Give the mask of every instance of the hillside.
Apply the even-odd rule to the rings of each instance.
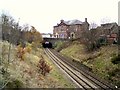
[[[74,41],[73,43],[66,48],[62,49],[60,52],[66,56],[70,57],[84,64],[93,70],[91,71],[97,75],[95,76],[98,76],[105,80],[109,81],[108,82],[118,86],[119,88],[120,86],[120,63],[114,64],[116,63],[114,63],[111,61],[115,59],[118,52],[118,46],[116,45],[111,45],[103,46],[99,49],[95,51],[91,52],[86,52],[83,45],[78,42],[79,41]]]
[[[0,55],[0,78],[1,76],[0,83],[0,88],[5,88],[3,87],[12,88],[17,88],[15,87],[24,88],[64,88],[70,88],[74,87],[65,76],[64,78],[61,73],[60,73],[58,68],[52,63],[44,53],[42,48],[37,48],[35,51],[32,47],[30,52],[26,52],[23,57],[24,59],[25,60],[21,60],[21,59],[17,57],[17,51],[18,47],[13,45],[12,44],[9,50],[9,48],[10,44],[7,42],[0,42],[0,46],[2,50],[2,51]],[[48,65],[52,67],[52,70],[44,76],[44,75],[41,74],[38,67],[37,66],[39,62],[39,61],[42,57],[48,64]],[[9,51],[10,49],[10,53]]]

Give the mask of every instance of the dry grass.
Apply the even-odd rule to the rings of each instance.
[[[30,51],[32,52],[26,53],[25,52],[24,59],[25,60],[21,61],[20,58],[16,57],[17,49],[16,49],[17,47],[12,45],[11,50],[10,57],[10,61],[8,65],[7,60],[7,54],[8,48],[7,48],[9,44],[10,43],[4,42],[6,51],[5,53],[6,53],[4,61],[2,62],[2,66],[3,68],[7,68],[7,71],[9,74],[8,78],[6,78],[1,74],[0,73],[1,78],[4,78],[1,80],[8,80],[9,77],[10,79],[10,80],[7,86],[12,87],[11,84],[13,84],[13,81],[19,83],[18,85],[21,84],[19,87],[30,88],[59,88],[57,87],[61,88],[65,88],[63,87],[69,88],[74,86],[62,76],[61,73],[59,73],[58,69],[46,56],[43,51],[44,50],[40,48],[35,51],[35,50]],[[41,58],[41,56],[43,56],[47,63],[53,67],[52,71],[45,76],[42,75],[39,71],[37,66],[39,61]],[[0,45],[1,47],[3,43],[0,43]],[[0,54],[0,58],[1,56],[3,54]]]
[[[69,79],[65,76],[64,77],[64,73],[60,71],[60,69],[52,62],[51,61],[48,57],[47,58],[45,54],[43,54],[43,56],[45,59],[45,61],[46,59],[50,66],[51,64],[52,67],[52,72],[51,70],[50,74],[48,74],[50,80],[53,80],[51,81],[55,80],[56,83],[54,85],[58,87],[56,88],[74,88],[74,86]]]
[[[88,53],[84,51],[84,46],[77,42],[75,42],[68,47],[62,50],[61,49],[61,53],[72,58],[74,58],[74,59],[79,61],[91,68],[92,68],[92,71],[98,76],[104,79],[109,81],[111,83],[115,84],[119,86],[120,81],[119,83],[118,80],[120,79],[120,75],[119,77],[120,74],[114,74],[116,73],[113,71],[116,71],[120,73],[120,71],[117,71],[120,70],[120,64],[113,64],[111,61],[111,59],[113,56],[118,54],[118,46],[116,45],[112,45],[104,46],[99,49],[96,51],[95,51]],[[112,76],[111,77],[111,72],[114,75]]]

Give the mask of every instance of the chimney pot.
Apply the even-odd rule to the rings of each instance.
[[[65,21],[62,19],[61,22],[62,23]]]
[[[87,18],[85,18],[85,22],[87,22]]]

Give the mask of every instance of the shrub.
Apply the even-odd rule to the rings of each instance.
[[[120,88],[120,82],[119,78],[120,74],[120,68],[119,67],[113,70],[108,72],[108,77],[107,78],[115,85],[119,88]]]
[[[52,69],[52,67],[47,64],[43,58],[42,56],[42,58],[39,62],[38,66],[39,68],[39,72],[40,70],[41,74],[45,76],[47,72],[48,74]]]
[[[54,47],[58,52],[67,47],[70,45],[70,42],[65,42],[60,41],[56,42]]]
[[[21,59],[22,60],[24,60],[25,48],[24,48],[19,45],[18,44],[17,51],[17,57]]]
[[[57,41],[59,42],[56,42],[54,48],[58,49],[61,48],[61,47],[63,43],[61,41]]]
[[[116,55],[111,58],[111,62],[114,64],[116,64],[120,63],[120,55]]]
[[[15,80],[8,82],[8,85],[7,83],[6,88],[19,88],[23,87],[23,83],[20,81],[16,79],[17,80]]]
[[[29,46],[25,47],[25,51],[29,53],[30,53],[32,49],[30,48],[32,47]]]

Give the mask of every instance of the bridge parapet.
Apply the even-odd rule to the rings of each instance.
[[[44,42],[45,41],[51,42],[54,46],[55,42],[61,41],[64,42],[66,41],[70,41],[70,39],[64,38],[43,38]]]

